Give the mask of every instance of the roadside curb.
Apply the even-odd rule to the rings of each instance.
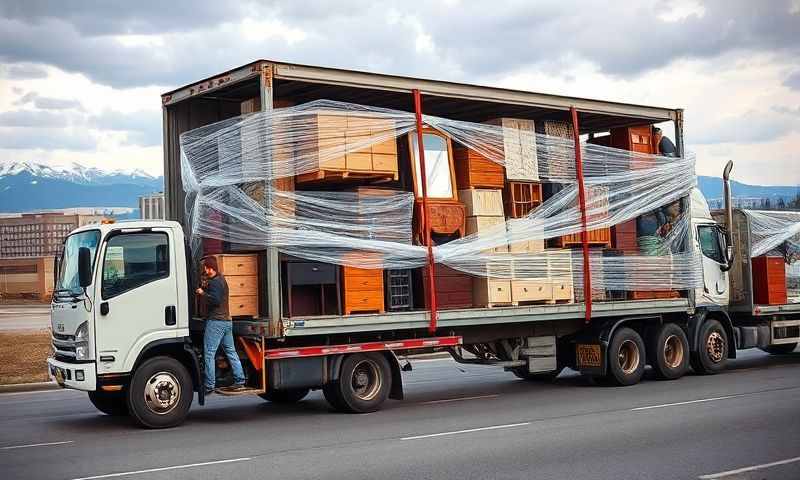
[[[33,383],[12,384],[6,385],[0,385],[0,393],[26,392],[31,391],[56,390],[62,388],[55,382],[37,382]]]

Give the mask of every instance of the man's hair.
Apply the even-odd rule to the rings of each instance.
[[[653,132],[654,134],[658,134],[662,133],[662,130],[658,127],[653,127]]]
[[[216,257],[210,256],[206,257],[204,257],[201,262],[202,262],[203,267],[212,269],[216,272],[218,272],[219,271]]]

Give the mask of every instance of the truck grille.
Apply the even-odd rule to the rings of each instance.
[[[74,335],[65,335],[56,333],[52,333],[52,345],[56,358],[60,360],[74,360],[76,356]]]

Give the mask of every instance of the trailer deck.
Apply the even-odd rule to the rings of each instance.
[[[379,314],[359,314],[343,316],[336,315],[282,318],[279,337],[294,337],[387,331],[427,329],[430,319],[430,313],[426,311],[408,311]],[[445,310],[439,312],[438,327],[443,329],[470,326],[549,321],[570,319],[575,320],[584,319],[585,305],[577,303],[565,304],[517,306]],[[592,317],[631,316],[645,316],[669,313],[685,313],[692,314],[693,310],[686,298],[601,302],[593,304]],[[236,320],[235,327],[237,335],[253,335],[270,337],[269,319],[256,319],[254,320]]]

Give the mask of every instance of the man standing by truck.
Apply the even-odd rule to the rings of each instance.
[[[228,300],[229,292],[228,285],[223,275],[219,272],[216,258],[212,257],[202,258],[202,265],[206,279],[205,288],[197,288],[196,293],[205,299],[207,308],[204,337],[204,378],[206,394],[210,394],[214,391],[216,384],[215,356],[218,348],[221,343],[233,373],[234,384],[225,390],[231,391],[242,390],[244,386],[245,379],[242,367],[234,345],[232,329],[232,320],[228,308]]]

